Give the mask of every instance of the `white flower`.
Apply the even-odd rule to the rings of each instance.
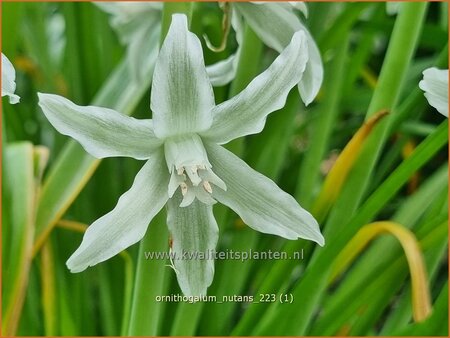
[[[163,4],[159,2],[95,2],[93,3],[104,11],[111,15],[110,25],[117,31],[121,43],[127,47],[127,57],[128,65],[135,81],[140,81],[140,74],[144,73],[143,68],[153,67],[155,58],[153,56],[158,49],[159,45],[160,27]]]
[[[280,52],[288,45],[294,33],[300,30],[306,32],[309,55],[305,73],[297,85],[303,102],[307,105],[313,101],[321,86],[323,79],[323,66],[319,50],[311,35],[301,21],[296,15],[294,10],[299,10],[306,18],[308,14],[306,3],[293,1],[276,3],[262,2],[241,3],[241,2],[231,3],[231,23],[236,32],[237,43],[242,44],[243,35],[244,19],[266,45]],[[146,57],[154,49],[148,36],[151,32],[160,31],[162,3],[154,2],[95,2],[96,5],[112,15],[111,25],[119,32],[122,43],[127,45],[128,60],[136,79],[140,76],[141,65],[145,62],[151,62],[152,58]],[[240,51],[239,47],[235,54],[206,68],[212,84],[217,87],[227,84],[235,77]]]
[[[14,94],[16,87],[15,79],[16,75],[15,70],[13,66],[6,56],[2,53],[2,82],[1,97],[9,96],[9,100],[11,104],[15,104],[20,101],[20,97]]]
[[[307,105],[313,101],[317,94],[321,86],[323,79],[323,67],[320,52],[313,38],[301,21],[294,12],[294,8],[299,8],[306,17],[307,14],[306,5],[301,2],[273,3],[267,2],[255,2],[251,3],[243,2],[234,2],[232,5],[232,18],[231,23],[236,32],[237,40],[238,44],[241,44],[243,36],[243,20],[247,23],[264,43],[268,46],[280,52],[287,46],[295,32],[302,31],[306,34],[309,54],[305,72],[298,84],[298,88],[303,102]],[[225,60],[217,63],[208,67],[208,73],[210,74],[213,85],[223,85],[231,81],[235,76],[240,49],[236,53]]]
[[[212,88],[206,72],[199,39],[187,29],[186,15],[175,14],[156,63],[151,94],[151,105],[153,120],[137,120],[110,109],[92,106],[81,107],[62,97],[49,94],[39,94],[39,104],[47,118],[58,131],[75,139],[94,157],[128,156],[146,161],[129,190],[121,196],[115,208],[92,224],[85,233],[81,245],[66,263],[72,272],[78,272],[108,259],[143,238],[150,221],[167,202],[168,209],[167,223],[172,237],[172,251],[181,258],[182,252],[205,253],[215,249],[218,238],[218,227],[212,212],[212,205],[216,200],[235,210],[247,225],[261,232],[278,235],[290,239],[304,238],[325,244],[317,223],[309,213],[299,206],[295,199],[280,189],[274,182],[250,168],[247,164],[220,145],[239,137],[260,132],[263,128],[268,114],[283,107],[290,89],[296,85],[304,72],[307,60],[307,39],[304,32],[295,33],[291,42],[267,70],[254,79],[240,94],[221,104],[215,106]],[[173,260],[180,288],[187,295],[204,295],[213,278],[214,270],[213,256],[207,259]]]
[[[424,94],[429,104],[438,110],[444,116],[448,117],[448,81],[449,71],[448,69],[442,70],[433,67],[426,69],[423,73],[423,79],[419,83],[419,87],[425,92]]]

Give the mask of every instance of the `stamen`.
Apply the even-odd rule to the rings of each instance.
[[[179,188],[182,195],[182,201],[179,207],[187,207],[196,200],[209,205],[216,203],[212,195],[214,184],[214,189],[219,189],[226,190],[226,184],[212,171],[212,167],[208,160],[207,154],[200,137],[195,134],[186,135],[168,138],[164,144],[165,155],[170,174],[168,189],[169,198],[173,197],[175,193]]]
[[[188,191],[188,187],[186,183],[182,182],[181,184],[180,182],[180,186],[183,197],[184,196],[186,195]]]
[[[212,188],[209,182],[207,181],[203,181],[203,186],[206,191],[211,194],[212,192]]]

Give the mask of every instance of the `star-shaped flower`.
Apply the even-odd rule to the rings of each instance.
[[[290,239],[304,238],[325,244],[317,223],[309,213],[299,206],[295,199],[280,189],[274,182],[250,168],[246,163],[220,145],[239,137],[260,132],[264,126],[267,115],[284,106],[288,92],[301,80],[308,58],[307,36],[301,31],[294,35],[291,42],[267,70],[254,79],[241,93],[225,102],[215,106],[212,88],[205,68],[200,40],[187,29],[186,15],[175,14],[157,60],[153,78],[151,97],[152,120],[137,120],[110,109],[92,106],[81,107],[62,97],[49,94],[39,94],[39,104],[48,119],[58,131],[75,139],[94,157],[128,156],[146,161],[130,189],[121,196],[115,208],[92,224],[85,233],[81,245],[66,263],[72,272],[78,272],[108,259],[141,239],[153,217],[167,204],[167,222],[172,238],[172,251],[179,259],[173,261],[180,287],[185,295],[204,295],[213,278],[214,270],[213,256],[206,259],[181,259],[183,252],[203,254],[215,249],[218,238],[218,227],[213,215],[212,205],[217,200],[237,212],[246,224],[256,230]]]
[[[15,70],[13,66],[7,57],[3,53],[1,54],[2,60],[2,80],[1,97],[9,96],[9,100],[11,104],[15,104],[20,101],[20,97],[15,94],[16,85],[15,81],[16,75]]]
[[[308,60],[304,74],[298,84],[299,93],[303,101],[306,105],[310,104],[316,96],[321,86],[323,79],[323,67],[320,52],[312,36],[297,15],[294,10],[298,9],[307,17],[307,8],[304,2],[233,2],[232,4],[231,23],[235,31],[238,44],[242,44],[244,22],[248,24],[265,45],[280,52],[289,44],[294,33],[299,31],[303,31],[307,37],[308,51]],[[237,62],[239,57],[240,47],[237,52],[226,59],[208,67],[208,72],[210,75],[213,85],[224,85],[233,79],[237,69]]]

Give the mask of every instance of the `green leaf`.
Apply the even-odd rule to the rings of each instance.
[[[28,281],[28,276],[31,264],[33,239],[35,228],[36,200],[38,196],[41,176],[47,162],[48,152],[44,147],[34,147],[30,142],[22,142],[5,146],[4,163],[5,201],[4,208],[8,209],[9,223],[4,225],[3,243],[9,243],[3,246],[8,252],[3,251],[5,259],[3,267],[4,283],[2,308],[4,312],[4,319],[2,325],[2,332],[7,335],[14,335],[18,327]]]

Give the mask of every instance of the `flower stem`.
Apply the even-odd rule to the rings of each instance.
[[[161,308],[163,303],[156,301],[155,297],[163,294],[164,290],[164,276],[167,270],[166,264],[165,260],[146,260],[145,252],[162,252],[167,251],[168,245],[168,234],[165,219],[165,212],[160,212],[153,220],[148,230],[146,235],[140,244],[135,281],[134,290],[132,298],[131,313],[128,330],[128,336],[143,335],[154,336],[158,334],[158,328],[162,312]]]
[[[261,41],[258,37],[247,24],[244,31],[244,39],[241,48],[241,52],[235,77],[231,85],[229,97],[233,97],[246,87],[259,71],[259,61],[262,51],[263,45]]]
[[[263,43],[248,25],[246,25],[244,31],[244,35],[241,47],[241,51],[236,72],[236,75],[230,87],[229,97],[233,97],[245,88],[257,74],[259,69],[261,55],[263,48]],[[243,150],[244,142],[243,144],[244,138],[239,138],[228,143],[225,147],[237,155],[241,154]],[[218,220],[225,220],[228,210],[226,207],[220,205],[215,208],[215,215]],[[223,227],[219,230],[222,231]],[[224,224],[224,222],[219,224]]]

